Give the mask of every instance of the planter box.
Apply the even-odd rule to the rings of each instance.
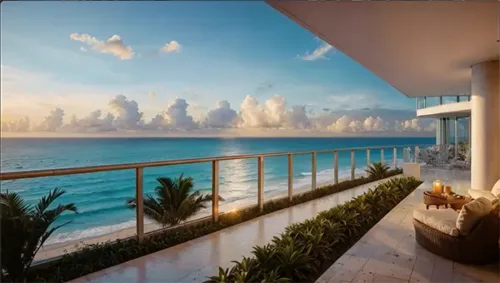
[[[418,180],[420,180],[420,164],[418,163],[403,163],[402,167],[404,176],[412,176],[416,178]]]

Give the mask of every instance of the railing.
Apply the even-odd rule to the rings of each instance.
[[[454,103],[469,101],[471,100],[471,96],[435,96],[429,97],[425,96],[423,97],[417,97],[416,100],[416,108],[418,109],[422,109],[435,106]]]
[[[269,157],[284,156],[288,156],[288,199],[293,200],[293,156],[298,155],[311,154],[311,188],[316,190],[316,158],[318,153],[333,153],[333,163],[334,171],[333,176],[334,184],[339,183],[338,169],[338,153],[344,151],[350,151],[351,155],[351,171],[350,178],[355,180],[355,155],[356,151],[366,151],[366,165],[370,166],[370,151],[374,149],[380,149],[381,155],[381,162],[385,163],[384,158],[384,149],[393,149],[393,167],[397,168],[397,148],[407,148],[410,146],[404,146],[381,146],[365,148],[347,148],[331,150],[268,153],[200,158],[189,159],[171,160],[152,162],[109,165],[56,169],[13,172],[6,172],[0,173],[0,181],[56,176],[82,174],[111,171],[135,169],[136,175],[136,188],[135,192],[136,196],[136,236],[138,241],[142,241],[145,237],[144,228],[144,222],[143,181],[143,172],[144,168],[198,163],[212,163],[212,219],[214,222],[218,221],[219,215],[219,171],[219,161],[250,159],[256,158],[258,167],[257,188],[258,186],[258,207],[262,212],[264,205],[264,158]]]

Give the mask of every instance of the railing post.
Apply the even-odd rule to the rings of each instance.
[[[351,150],[351,180],[354,180],[355,178],[355,150]]]
[[[136,234],[137,240],[138,242],[142,242],[144,238],[144,219],[143,188],[143,168],[138,167],[140,168],[136,168],[136,230],[137,236]]]
[[[291,203],[293,196],[293,156],[292,154],[288,154],[288,198]]]
[[[367,148],[367,153],[366,151],[367,157],[367,167],[368,169],[371,163],[370,160],[370,148]]]
[[[384,164],[384,149],[382,148],[380,149],[381,159],[381,163]]]
[[[393,162],[394,168],[397,168],[397,149],[395,146],[393,149]]]
[[[260,212],[263,212],[264,198],[264,159],[261,155],[258,158],[258,205]]]
[[[415,146],[414,155],[414,162],[417,163],[418,155],[419,147],[417,146]]]
[[[212,163],[212,218],[213,222],[217,222],[219,218],[219,160],[213,160]]]
[[[316,152],[313,152],[312,155],[312,176],[311,180],[312,184],[311,183],[312,189],[312,190],[316,189],[316,156]]]
[[[443,103],[443,98],[441,95],[439,98],[439,105],[442,105]]]
[[[338,155],[338,151],[334,151],[334,184],[338,184]]]
[[[427,103],[426,102],[426,98],[424,95],[423,100],[423,108],[424,108],[428,107],[426,105]]]

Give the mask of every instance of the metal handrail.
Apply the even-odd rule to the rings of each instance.
[[[195,158],[147,162],[131,163],[107,165],[103,165],[80,167],[54,169],[6,172],[0,172],[0,181],[33,178],[80,174],[134,169],[141,168],[156,167],[210,162],[217,161],[223,161],[243,159],[248,159],[262,157],[272,157],[290,155],[300,155],[318,153],[330,153],[342,151],[362,150],[371,149],[381,149],[407,147],[410,145],[396,145],[392,146],[378,146],[366,147],[346,148],[323,150],[300,151],[294,152],[280,152],[256,154],[236,155],[199,158]]]
[[[282,152],[240,155],[225,156],[171,160],[109,165],[40,170],[12,172],[0,172],[0,180],[12,180],[56,176],[69,175],[134,169],[136,174],[135,182],[136,206],[136,237],[139,242],[149,235],[144,233],[144,213],[143,190],[144,177],[143,168],[188,164],[212,162],[212,196],[217,196],[212,198],[212,220],[217,223],[219,216],[219,174],[219,162],[222,161],[248,159],[256,158],[258,169],[257,187],[258,187],[257,200],[259,209],[263,212],[264,202],[264,157],[288,156],[288,199],[291,201],[293,197],[293,155],[298,155],[311,154],[311,188],[316,189],[316,180],[317,174],[316,165],[316,157],[318,153],[333,153],[334,169],[333,175],[335,184],[339,183],[338,172],[338,152],[345,151],[351,151],[351,179],[355,179],[355,151],[366,150],[367,163],[366,166],[370,166],[370,150],[375,149],[380,149],[381,153],[381,161],[384,162],[383,149],[393,148],[393,166],[397,168],[397,148],[402,148],[414,146],[417,150],[418,146],[412,145],[395,145],[391,146],[379,146],[317,150],[289,152]]]

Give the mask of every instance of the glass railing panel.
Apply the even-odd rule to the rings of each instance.
[[[446,104],[457,103],[457,96],[443,96],[442,98],[443,102],[441,103]]]
[[[440,97],[427,97],[426,100],[426,107],[431,107],[440,105]]]

